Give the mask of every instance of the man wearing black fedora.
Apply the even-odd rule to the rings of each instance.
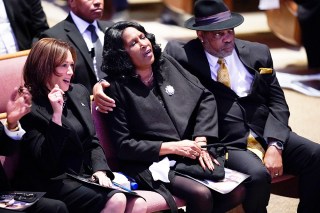
[[[320,145],[298,135],[294,133],[288,125],[289,115],[289,109],[273,68],[273,63],[269,48],[263,44],[246,41],[235,38],[234,28],[242,24],[244,18],[239,14],[231,12],[221,0],[198,0],[194,6],[194,16],[185,22],[185,27],[196,31],[198,38],[185,43],[170,41],[164,51],[175,58],[185,68],[197,77],[215,96],[217,101],[219,124],[219,139],[229,147],[229,158],[227,163],[228,167],[250,175],[246,183],[246,198],[243,205],[246,212],[267,212],[266,208],[270,197],[270,185],[272,178],[280,176],[284,173],[298,175],[300,179],[299,193],[300,201],[297,212],[319,212],[320,182]],[[225,80],[220,82],[220,66],[224,67],[227,72]],[[217,63],[222,60],[224,65]]]

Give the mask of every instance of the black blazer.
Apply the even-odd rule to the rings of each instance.
[[[0,121],[0,155],[7,156],[13,154],[15,150],[17,150],[19,142],[12,139],[6,135],[3,124]],[[7,190],[9,190],[10,186],[5,172],[3,167],[2,166],[1,162],[0,165],[0,191]]]
[[[32,43],[40,34],[42,32],[49,28],[47,21],[46,16],[43,10],[40,0],[3,0],[8,18],[16,38],[18,44],[19,50],[23,50],[30,49],[32,45]]]
[[[237,39],[235,41],[235,49],[241,61],[254,78],[250,93],[247,97],[240,97],[229,88],[218,82],[212,80],[210,73],[210,67],[201,43],[199,39],[195,39],[185,43],[173,41],[168,43],[164,51],[175,58],[182,66],[193,74],[197,76],[204,86],[210,90],[215,96],[217,101],[219,124],[219,138],[222,142],[242,149],[246,148],[246,141],[250,128],[259,136],[259,140],[263,146],[266,146],[265,138],[271,137],[286,142],[288,138],[290,130],[288,125],[289,111],[283,92],[279,84],[274,71],[269,74],[259,74],[259,68],[273,68],[273,63],[269,49],[266,45]]]
[[[74,84],[71,89],[67,92],[68,102],[72,103],[75,109],[73,113],[78,116],[78,118],[85,128],[87,137],[81,140],[73,128],[73,124],[63,117],[62,120],[62,127],[51,121],[53,111],[50,103],[47,97],[42,97],[34,100],[32,106],[32,111],[21,119],[21,125],[27,131],[21,144],[21,161],[17,183],[19,188],[36,190],[49,191],[55,182],[59,181],[58,187],[68,190],[73,187],[80,186],[75,182],[66,181],[65,172],[74,172],[78,174],[86,174],[90,175],[99,170],[107,171],[107,175],[112,179],[114,177],[106,161],[106,158],[97,138],[91,114],[89,94],[85,87],[79,84]]]
[[[185,70],[170,56],[166,56],[160,70],[154,72],[155,80],[155,89],[151,90],[144,85],[138,77],[132,77],[124,81],[117,79],[107,79],[111,85],[106,91],[109,96],[115,99],[117,106],[113,112],[108,113],[111,130],[111,140],[115,145],[118,157],[122,163],[121,168],[130,174],[134,175],[145,170],[154,162],[161,160],[159,153],[162,142],[177,141],[185,139],[192,139],[197,136],[206,136],[209,144],[217,141],[218,130],[217,121],[217,115],[214,97],[211,93],[200,84],[199,80]],[[171,85],[175,92],[172,95],[167,91]]]
[[[79,83],[84,85],[92,95],[92,89],[94,85],[97,81],[94,70],[92,58],[84,39],[83,38],[73,20],[70,13],[67,18],[56,25],[47,30],[40,35],[40,38],[48,37],[60,39],[68,42],[76,48],[77,54],[77,58],[73,80],[74,83]],[[104,33],[107,27],[111,26],[112,22],[104,21],[98,21],[98,26]],[[106,75],[100,77],[104,78]],[[102,52],[100,56],[102,58]]]

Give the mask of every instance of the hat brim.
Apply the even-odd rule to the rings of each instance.
[[[244,20],[243,16],[237,13],[233,13],[232,11],[231,16],[231,18],[227,20],[221,22],[208,24],[206,25],[197,25],[195,21],[195,17],[192,17],[186,21],[185,22],[185,27],[193,30],[208,31],[212,31],[228,29],[236,27],[242,24]]]

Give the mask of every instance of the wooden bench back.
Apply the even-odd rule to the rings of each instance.
[[[16,53],[4,55],[0,56],[0,92],[1,96],[0,101],[0,113],[5,112],[7,103],[14,88],[23,85],[23,81],[22,74],[23,69],[29,50],[25,51],[21,51]]]
[[[12,94],[14,88],[23,85],[22,71],[28,54],[30,50],[20,51],[15,53],[3,55],[0,56],[0,114],[0,120],[4,120],[6,117],[6,106],[11,94]],[[8,176],[9,180],[13,178],[17,164],[19,155],[17,151],[11,156],[0,156],[0,160],[2,164],[7,176]]]

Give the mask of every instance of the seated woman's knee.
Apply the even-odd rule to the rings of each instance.
[[[131,198],[133,199],[129,199],[127,205],[126,212],[135,213],[143,213],[147,212],[148,206],[146,202],[143,198]]]
[[[204,186],[200,187],[195,187],[193,191],[193,195],[194,197],[198,197],[202,199],[203,201],[207,200],[211,200],[213,199],[212,197],[212,193],[210,189]]]
[[[116,193],[107,201],[111,203],[110,204],[112,203],[112,205],[117,206],[125,206],[127,202],[126,196],[122,193]]]

